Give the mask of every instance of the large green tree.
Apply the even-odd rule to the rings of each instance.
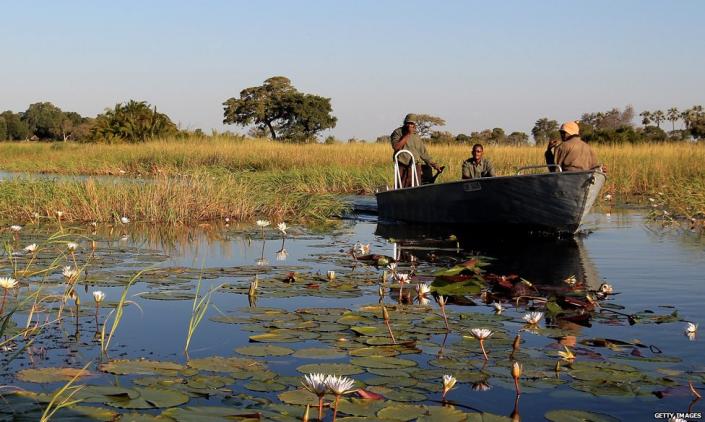
[[[22,119],[27,125],[31,133],[41,139],[57,139],[62,136],[61,129],[62,123],[65,118],[64,112],[59,108],[49,102],[38,102],[30,105],[26,111],[22,115]]]
[[[131,100],[125,103],[116,104],[113,109],[107,109],[104,113],[97,116],[94,122],[92,130],[93,135],[100,140],[120,140],[130,142],[144,142],[152,138],[171,136],[178,134],[177,127],[166,114],[158,112],[156,106],[152,107],[145,101]]]
[[[557,138],[559,126],[557,120],[550,120],[544,117],[536,121],[534,126],[531,131],[533,137],[537,145],[541,143],[545,143],[550,139]]]
[[[246,88],[240,92],[240,98],[232,97],[224,102],[224,118],[223,123],[245,126],[254,125],[261,130],[268,130],[272,139],[281,139],[304,140],[313,139],[320,131],[334,127],[338,119],[331,115],[332,109],[329,98],[299,92],[287,77],[277,76],[265,80],[263,85]]]
[[[0,141],[8,140],[9,138],[7,132],[7,125],[4,118],[0,116]]]
[[[0,114],[0,117],[5,121],[6,129],[6,138],[9,140],[23,140],[29,138],[29,130],[27,124],[21,119],[21,115],[8,110]]]

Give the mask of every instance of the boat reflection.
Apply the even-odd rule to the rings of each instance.
[[[584,283],[588,289],[594,290],[599,288],[601,281],[596,268],[589,256],[581,238],[556,239],[542,238],[509,239],[464,231],[453,232],[447,227],[400,224],[377,224],[375,234],[389,240],[393,243],[395,257],[405,259],[409,254],[422,261],[434,261],[440,263],[456,261],[473,254],[491,258],[489,267],[484,268],[489,272],[500,275],[515,274],[534,283],[547,285],[560,283],[573,275],[578,282]]]

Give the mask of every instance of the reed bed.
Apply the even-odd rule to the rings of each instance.
[[[50,182],[32,178],[4,182],[0,186],[0,197],[5,205],[0,217],[9,218],[29,217],[35,212],[50,216],[55,210],[64,210],[68,220],[107,221],[118,215],[129,215],[134,219],[153,222],[182,223],[228,217],[239,220],[251,220],[258,217],[277,219],[319,219],[341,212],[344,205],[334,194],[369,194],[392,183],[391,147],[386,144],[287,144],[261,140],[234,140],[226,138],[204,138],[199,140],[164,139],[141,144],[112,145],[60,143],[0,143],[0,168],[10,171],[75,175],[120,175],[126,178],[122,183],[95,180]],[[700,144],[675,143],[613,146],[596,145],[599,160],[608,166],[608,183],[604,190],[617,200],[637,198],[647,204],[646,198],[661,193],[662,201],[671,211],[687,217],[702,218],[705,214],[705,198],[702,193],[705,177],[701,167],[705,159],[705,147]],[[501,175],[515,174],[515,167],[543,163],[543,147],[486,146],[485,153]],[[447,167],[437,181],[458,180],[462,163],[470,155],[470,146],[430,145],[429,150],[438,163]],[[150,182],[135,181],[130,176],[150,176]]]

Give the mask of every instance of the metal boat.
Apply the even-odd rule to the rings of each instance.
[[[463,180],[434,184],[418,185],[418,176],[412,172],[416,186],[399,189],[398,163],[395,167],[395,189],[376,193],[378,215],[381,220],[426,224],[442,224],[458,226],[472,226],[482,231],[524,233],[537,233],[555,235],[571,235],[576,232],[593,205],[606,179],[605,174],[598,168],[586,171],[564,172],[558,166],[557,171],[537,174],[522,174],[526,169],[546,168],[546,165],[519,168],[516,175]]]

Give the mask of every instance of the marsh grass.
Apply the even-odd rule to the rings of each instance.
[[[142,270],[132,276],[124,288],[117,306],[109,313],[99,333],[99,338],[101,347],[101,351],[104,356],[106,356],[112,339],[122,319],[125,304],[129,302],[136,305],[136,303],[127,300],[127,294],[130,288],[142,274],[146,270]],[[110,330],[106,338],[106,329],[110,315],[113,318]]]
[[[168,139],[136,145],[63,144],[58,148],[42,143],[0,143],[0,169],[44,173],[98,175],[124,175],[114,181],[93,179],[56,182],[36,179],[16,179],[0,184],[0,198],[5,205],[0,212],[0,218],[30,220],[33,211],[49,217],[57,210],[65,210],[64,220],[112,221],[115,215],[129,215],[133,221],[160,222],[172,224],[189,223],[229,217],[234,220],[249,221],[259,218],[293,221],[322,219],[342,212],[345,205],[334,195],[343,194],[368,194],[392,184],[391,147],[386,144],[289,144],[260,140],[239,141],[222,138],[204,139],[199,143]],[[698,144],[675,143],[610,146],[594,145],[599,158],[609,168],[608,179],[602,193],[610,193],[617,201],[640,201],[644,196],[660,191],[670,194],[673,210],[685,216],[702,216],[705,198],[691,192],[701,192],[705,182],[705,174],[701,167],[705,159],[705,146]],[[485,152],[500,175],[515,174],[516,167],[543,163],[543,147],[516,147],[487,145]],[[470,146],[429,145],[430,154],[447,169],[438,179],[439,183],[459,179],[462,161],[470,155]],[[149,176],[149,181],[140,180],[139,176]]]
[[[191,317],[190,317],[184,349],[184,353],[188,356],[188,352],[192,338],[206,313],[210,304],[213,293],[214,293],[222,287],[222,284],[215,287],[206,292],[203,296],[200,296],[202,278],[199,278],[197,285],[192,307]]]

